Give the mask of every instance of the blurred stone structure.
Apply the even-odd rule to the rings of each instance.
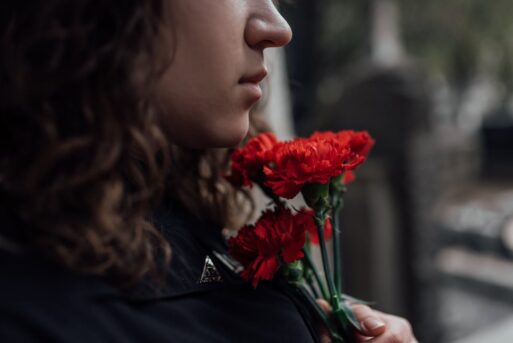
[[[513,338],[513,327],[506,328],[504,324],[513,320],[513,263],[511,245],[513,237],[511,218],[513,211],[513,183],[477,181],[448,191],[438,205],[434,217],[437,230],[440,234],[434,261],[437,275],[440,301],[439,317],[444,319],[441,323],[444,330],[444,342],[454,342],[457,338],[460,342],[475,341],[478,337],[487,342],[510,342]],[[508,331],[510,340],[500,340]]]
[[[499,331],[490,331],[487,342],[507,342],[499,340],[507,333],[504,323],[513,319],[513,192],[513,180],[485,178],[479,175],[488,175],[479,164],[483,155],[480,137],[430,124],[431,112],[429,93],[421,75],[411,68],[366,68],[352,77],[339,102],[331,109],[329,118],[320,129],[327,130],[355,129],[367,130],[376,138],[377,144],[368,162],[358,173],[357,183],[350,187],[341,219],[343,233],[345,288],[348,293],[376,302],[376,307],[405,316],[413,322],[420,341],[446,343],[483,336],[487,329],[497,325]]]
[[[420,176],[412,166],[416,164],[416,142],[429,134],[429,100],[427,90],[423,88],[422,76],[411,68],[383,68],[363,66],[351,78],[340,99],[329,112],[329,118],[320,129],[327,130],[356,129],[369,131],[377,143],[368,162],[358,171],[356,184],[351,187],[346,197],[346,206],[342,212],[341,221],[344,252],[345,288],[348,293],[376,302],[378,308],[405,316],[418,325],[423,322],[423,314],[434,313],[425,306],[432,306],[432,300],[424,304],[423,299],[434,299],[429,293],[433,287],[421,285],[420,274],[430,274],[417,268],[427,251],[420,252],[417,245],[419,222],[425,219],[417,214],[420,207],[431,201],[418,199],[418,194],[415,184],[423,184],[415,179]],[[431,327],[425,330],[433,331]]]
[[[377,308],[402,315],[412,321],[419,341],[432,343],[513,343],[513,333],[509,332],[508,323],[513,323],[513,207],[509,207],[513,190],[513,113],[508,105],[500,107],[490,116],[485,116],[490,104],[493,107],[500,95],[479,83],[479,80],[459,79],[455,87],[462,87],[451,94],[448,82],[422,74],[404,49],[399,0],[345,1],[298,0],[289,17],[296,37],[287,50],[296,130],[300,135],[309,135],[313,130],[367,129],[378,141],[367,163],[358,171],[356,184],[351,186],[345,198],[345,207],[341,214],[345,292],[375,302]],[[451,46],[456,57],[465,64],[469,58],[468,51]],[[418,17],[403,18],[414,28]],[[480,134],[481,119],[489,117]],[[349,19],[357,17],[359,26]],[[483,87],[471,87],[475,81]]]
[[[479,155],[481,160],[478,176],[456,183],[452,183],[440,194],[433,216],[433,223],[437,238],[434,256],[434,266],[439,294],[440,304],[437,317],[443,319],[440,323],[443,333],[443,342],[473,342],[504,343],[513,341],[513,290],[513,175],[511,169],[513,158],[513,150],[507,148],[513,145],[513,136],[507,134],[513,126],[504,125],[509,121],[499,120],[498,126],[495,115],[501,118],[504,114],[504,106],[500,106],[500,110],[492,115],[481,131]]]

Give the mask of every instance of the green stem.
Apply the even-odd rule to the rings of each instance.
[[[324,223],[326,218],[324,214],[319,217],[317,213],[315,218],[319,239],[320,244],[322,261],[326,282],[328,286],[330,302],[332,306],[334,313],[340,309],[340,300],[331,274],[328,257],[327,249],[324,234]]]
[[[313,275],[314,272],[303,262],[304,268],[304,277],[310,289],[313,296],[317,299],[320,297],[319,292],[314,284]],[[305,255],[310,253],[310,246],[308,242],[306,242],[303,250]]]
[[[318,304],[316,300],[311,297],[307,290],[306,291],[303,287],[299,287],[299,289],[315,311],[318,316],[326,327],[333,341],[337,343],[345,343],[344,339],[337,333],[332,324],[328,316],[322,308]]]
[[[313,262],[310,252],[309,248],[304,249],[304,250],[306,266],[309,270],[311,270],[315,279],[317,283],[317,285],[322,295],[322,296],[325,300],[329,300],[329,296],[325,286],[318,272],[316,267]]]
[[[330,269],[329,265],[327,249],[324,234],[324,224],[326,217],[325,215],[316,213],[315,220],[319,237],[322,258],[326,281],[327,282],[330,295],[330,301],[333,316],[336,320],[341,333],[348,342],[355,342],[354,332],[352,330],[350,321],[346,314],[346,310],[341,302],[340,295],[335,286]]]
[[[342,291],[342,267],[341,244],[341,234],[339,220],[338,209],[333,209],[331,217],[333,230],[333,234],[332,243],[333,245],[334,263],[335,287],[340,294]]]
[[[313,281],[312,276],[313,272],[312,272],[309,270],[307,270],[305,274],[305,278],[310,290],[311,290],[313,296],[317,299],[321,298],[320,297],[320,295]]]

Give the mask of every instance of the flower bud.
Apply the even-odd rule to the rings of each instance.
[[[285,265],[283,271],[285,278],[290,282],[298,282],[302,281],[304,274],[304,270],[303,265],[301,260],[296,261]]]
[[[329,183],[324,184],[307,184],[303,187],[302,192],[303,197],[305,201],[308,206],[316,211],[319,211],[327,209],[329,205]]]

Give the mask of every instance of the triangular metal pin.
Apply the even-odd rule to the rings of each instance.
[[[201,284],[218,282],[222,282],[223,280],[221,276],[217,270],[213,262],[209,256],[207,255],[205,259],[205,261],[203,269],[199,283]]]

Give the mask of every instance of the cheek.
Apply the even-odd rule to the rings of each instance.
[[[211,29],[198,32],[197,21],[192,27],[190,22],[183,23],[186,29],[181,26],[176,38],[174,60],[162,77],[158,90],[159,101],[164,111],[164,125],[171,141],[179,144],[197,148],[220,147],[226,147],[235,145],[243,139],[248,129],[250,103],[247,96],[240,88],[238,84],[244,59],[243,47],[235,29],[211,34],[211,31],[226,29],[226,25],[211,25]]]
[[[172,83],[161,87],[160,104],[162,111],[164,129],[171,141],[177,144],[193,148],[228,147],[236,145],[243,139],[247,132],[249,124],[249,106],[245,105],[236,89],[225,91],[218,88],[204,87],[200,84],[196,85],[184,82],[179,82],[175,79]]]
[[[245,17],[240,5],[235,4],[239,1],[227,0],[173,0],[178,4],[174,16],[173,25],[175,29],[173,39],[174,49],[173,72],[181,79],[176,81],[195,87],[199,91],[209,90],[215,93],[227,86],[235,85],[246,67],[246,53],[244,39],[244,32],[246,24]]]
[[[238,98],[237,90],[238,75],[234,70],[234,62],[241,59],[233,56],[233,52],[211,50],[197,50],[199,45],[183,47],[177,50],[172,63],[162,77],[159,87],[159,95],[168,108],[180,112],[192,112],[196,113],[215,112],[233,112],[238,107],[243,108],[242,100]]]

